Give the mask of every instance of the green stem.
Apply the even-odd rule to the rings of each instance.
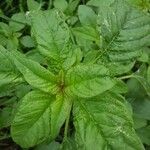
[[[117,78],[122,80],[125,79],[132,78],[133,76],[133,74],[125,76],[124,76]]]
[[[52,7],[53,1],[51,0],[49,0],[48,9],[51,9]]]

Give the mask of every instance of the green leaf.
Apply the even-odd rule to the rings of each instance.
[[[66,59],[66,54],[68,53],[69,41],[70,36],[69,35],[69,30],[67,25],[64,21],[63,16],[58,10],[49,10],[47,11],[40,11],[34,12],[30,14],[32,25],[32,30],[35,37],[38,45],[38,49],[40,52],[42,54],[47,57],[51,59],[58,60],[61,64],[61,61],[60,60],[65,57]]]
[[[75,11],[77,7],[80,2],[80,0],[72,0],[74,1],[69,1],[68,6],[65,12],[66,13],[70,15],[73,15],[74,10]]]
[[[27,4],[28,8],[29,11],[38,10],[42,9],[41,8],[41,3],[40,5],[37,1],[33,0],[27,0]]]
[[[33,91],[29,93],[28,93],[21,101],[11,125],[11,135],[13,139],[16,143],[20,145],[24,148],[32,147],[43,142],[44,141],[50,136],[50,108],[51,110],[50,106],[53,101],[54,101],[55,97],[49,94],[46,94],[39,91]]]
[[[149,97],[150,95],[150,84],[148,82],[144,77],[143,77],[135,74],[131,76],[136,79],[142,86],[146,92]]]
[[[149,110],[150,106],[150,100],[146,98],[143,98],[139,100],[134,100],[136,101],[132,102],[132,106],[133,108],[134,114],[136,117],[148,120],[150,120],[150,108]]]
[[[80,97],[90,97],[95,96],[106,91],[107,90],[111,89],[116,83],[115,80],[111,79],[109,76],[109,74],[108,69],[101,65],[78,65],[76,66],[71,68],[68,72],[66,76],[66,80],[68,87],[67,85],[66,91]]]
[[[147,11],[150,10],[150,4],[149,0],[128,0],[126,1],[135,7],[139,8],[139,9]]]
[[[66,119],[69,115],[70,114],[71,106],[72,105],[71,102],[72,102],[71,97],[70,97],[66,95],[60,94],[61,95],[56,95],[56,100],[52,103],[51,108],[51,137],[52,139],[56,138],[56,137],[58,134],[60,130],[60,129],[64,123]]]
[[[65,140],[62,144],[60,149],[63,150],[77,150],[76,145],[76,143],[74,137],[69,137],[66,139]]]
[[[139,118],[135,116],[133,116],[134,124],[134,128],[137,129],[144,127],[147,125],[147,120],[142,118]]]
[[[142,128],[137,130],[137,132],[139,136],[144,144],[150,145],[150,126],[146,126],[148,127],[144,127]]]
[[[59,150],[60,144],[57,142],[54,141],[49,144],[43,144],[39,145],[35,148],[33,149],[36,150]]]
[[[54,0],[53,4],[54,2],[54,7],[60,9],[58,10],[65,11],[67,9],[68,5],[67,1],[65,0]]]
[[[129,61],[129,60],[133,62],[137,57],[141,55],[141,49],[150,45],[149,41],[150,35],[150,17],[142,12],[136,9],[131,7],[127,4],[125,0],[115,0],[115,2],[109,7],[106,6],[101,9],[99,13],[99,22],[101,31],[102,39],[103,44],[102,45],[101,56],[103,56],[107,57],[110,62],[124,62]]]
[[[112,75],[116,76],[117,75],[121,75],[127,73],[134,67],[135,61],[131,62],[132,61],[127,61],[125,62],[107,62],[106,64],[110,71]],[[101,64],[101,59],[100,62],[97,62]]]
[[[82,27],[76,27],[72,29],[74,34],[74,35],[86,40],[95,41],[97,43],[99,43],[100,39],[98,31],[95,31],[97,30],[92,27],[88,26],[84,26]]]
[[[5,127],[9,127],[11,122],[12,116],[12,108],[10,107],[6,107],[2,109],[0,109],[0,129]]]
[[[10,21],[9,24],[12,29],[14,32],[19,31],[25,27],[26,22],[26,18],[24,13],[17,13],[15,14],[10,18],[15,21]]]
[[[110,149],[119,150],[123,149],[130,150],[144,150],[144,148],[141,142],[135,132],[133,128],[133,121],[130,113],[127,108],[123,97],[113,93],[107,92],[104,93],[96,97],[89,99],[77,99],[75,103],[73,112],[74,116],[74,123],[76,131],[75,136],[76,136],[77,148],[79,150],[89,150],[93,149],[93,145],[95,150],[106,149]]]
[[[13,86],[17,84],[18,83],[22,82],[22,78],[21,78],[19,73],[16,68],[16,67],[11,59],[10,55],[6,49],[4,47],[0,46],[0,61],[1,59],[0,68],[0,92],[5,91],[3,90],[8,89]]]
[[[120,80],[116,79],[116,84],[109,90],[116,93],[126,93],[128,91],[127,86],[122,80]]]
[[[83,25],[90,26],[94,26],[95,28],[96,22],[97,17],[94,11],[89,7],[84,5],[80,5],[78,8],[78,13],[79,19],[82,25],[85,26]]]
[[[107,6],[113,3],[115,1],[113,0],[104,0],[106,1],[102,0],[91,0],[87,2],[87,6],[88,5],[99,7],[102,8],[103,6]]]
[[[23,75],[26,81],[32,86],[41,90],[45,92],[52,93],[55,91],[56,83],[56,78],[51,72],[47,70],[38,63],[32,60],[28,59],[25,57],[20,53],[16,51],[17,52],[13,51],[15,52],[12,52],[12,57],[14,58],[15,62],[15,64],[19,70]]]
[[[21,44],[25,47],[30,48],[35,47],[35,44],[32,38],[31,37],[27,35],[28,36],[23,36],[20,40]]]

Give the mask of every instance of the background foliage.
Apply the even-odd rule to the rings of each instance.
[[[123,133],[125,139],[128,139],[131,146],[125,148],[138,150],[141,146],[139,141],[141,140],[146,150],[150,150],[150,18],[149,14],[150,8],[150,1],[148,0],[82,0],[26,0],[28,1],[20,0],[5,0],[0,3],[0,104],[0,149],[6,150],[23,149],[19,145],[28,149],[41,150],[51,149],[55,150],[60,148],[62,142],[61,148],[65,150],[78,149],[83,149],[83,147],[76,148],[74,140],[74,132],[76,128],[76,140],[79,146],[86,142],[84,150],[90,150],[93,142],[97,144],[105,147],[105,140],[108,140],[113,149],[123,149],[124,140],[116,134],[109,138],[116,125],[110,120],[115,120],[116,124],[121,122],[118,118],[120,114],[121,121],[126,123],[124,129],[118,128],[118,131]],[[71,96],[75,94],[76,98],[71,115],[76,116],[70,118],[69,131],[65,135],[69,133],[70,137],[64,140],[65,127],[64,122],[67,117],[67,112],[70,112],[71,99],[61,94],[56,96],[56,103],[54,95],[56,87],[54,83],[65,81],[69,86],[66,90]],[[49,111],[52,111],[51,122],[48,121],[44,122],[44,128],[40,129],[38,123],[36,126],[44,137],[56,139],[52,141],[48,139],[45,144],[37,133],[36,127],[31,132],[27,133],[26,129],[38,118],[34,111],[35,108],[41,110],[41,108],[47,108],[41,120],[49,115]],[[34,115],[35,120],[30,120],[30,118],[19,126],[18,124],[25,114]],[[134,128],[138,137],[131,130],[132,118]],[[39,138],[37,142],[34,141],[31,135],[35,135]],[[22,117],[16,110],[22,101],[20,110]],[[98,133],[99,124],[102,127],[103,134]],[[44,14],[41,10],[49,10],[54,8],[54,11],[48,11]],[[123,144],[115,148],[115,145],[118,141]],[[61,82],[59,88],[62,89],[64,85]],[[108,113],[119,115],[111,117]],[[96,115],[92,118],[88,113]],[[47,107],[52,102],[52,108]],[[10,126],[12,126],[12,135],[10,132]],[[123,132],[130,133],[131,137]],[[48,124],[52,124],[51,130]],[[54,74],[58,75],[56,80]],[[36,89],[40,89],[40,91],[33,91]],[[48,93],[43,95],[42,91]],[[58,15],[57,19],[53,16]],[[110,123],[113,126],[109,128]],[[28,100],[32,97],[32,101]],[[47,101],[50,97],[51,101]],[[52,130],[51,137],[49,136]],[[120,95],[121,93],[125,99]],[[34,146],[32,148],[28,145]],[[107,149],[112,148],[108,146]]]

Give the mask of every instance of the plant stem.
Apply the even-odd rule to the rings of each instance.
[[[51,9],[52,7],[52,5],[53,1],[51,0],[49,0],[48,9]]]
[[[117,78],[120,79],[122,79],[120,80],[125,79],[132,78],[133,76],[133,74],[125,76],[124,76]]]

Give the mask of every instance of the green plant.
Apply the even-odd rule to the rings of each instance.
[[[132,85],[138,84],[144,91],[144,97],[149,98],[150,94],[149,77],[150,79],[149,59],[149,55],[146,49],[149,50],[150,42],[150,18],[149,14],[133,7],[131,4],[124,0],[109,0],[105,2],[101,0],[101,5],[99,6],[100,1],[92,0],[87,2],[86,5],[79,5],[79,1],[69,1],[61,0],[61,4],[55,0],[53,9],[41,10],[42,5],[34,1],[28,1],[29,12],[18,14],[13,16],[8,25],[3,23],[0,26],[0,31],[5,42],[1,43],[0,50],[0,59],[2,62],[0,65],[0,83],[1,97],[3,97],[2,106],[7,95],[12,98],[5,104],[7,113],[3,112],[3,116],[7,116],[9,112],[13,111],[11,117],[7,120],[1,119],[4,125],[8,126],[11,125],[11,136],[13,140],[23,148],[28,148],[45,143],[51,143],[47,146],[51,149],[78,150],[89,150],[93,149],[98,150],[110,149],[117,150],[140,150],[144,149],[142,142],[149,145],[148,140],[140,140],[138,135],[142,138],[142,128],[147,125],[145,117],[141,126],[135,127],[138,119],[141,119],[132,109],[131,97],[136,98],[130,90],[133,91]],[[21,35],[22,30],[26,28],[31,28],[30,34],[25,34]],[[132,71],[132,67],[136,69],[137,61],[143,64],[137,69],[145,71]],[[13,106],[15,109],[8,110],[9,106]],[[150,130],[148,126],[144,131]],[[23,52],[24,47],[27,53]],[[135,129],[138,129],[137,135]],[[10,31],[7,29],[11,27]]]

